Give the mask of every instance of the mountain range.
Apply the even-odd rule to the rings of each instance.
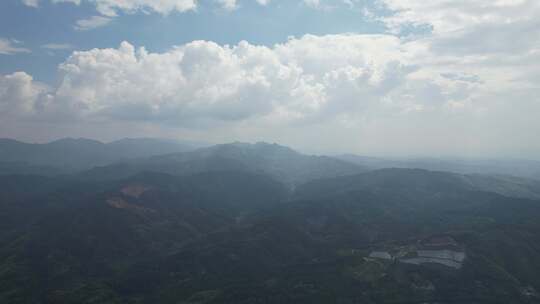
[[[369,157],[350,154],[343,155],[337,155],[336,158],[363,166],[372,170],[386,168],[419,168],[434,171],[442,171],[459,173],[464,174],[505,175],[509,175],[526,178],[531,178],[540,180],[540,161],[521,159],[486,159],[464,158],[389,158]]]
[[[68,140],[70,149],[62,150],[63,158],[31,151],[17,156],[2,147],[2,159],[51,168],[71,168],[62,173],[0,172],[0,303],[464,303],[539,303],[540,281],[540,181],[507,175],[435,171],[416,168],[373,168],[333,157],[306,155],[284,146],[265,143],[235,143],[177,150],[181,145],[169,144],[170,150],[144,149],[113,154],[110,158],[90,157],[89,146],[112,152],[108,144]],[[456,255],[464,256],[456,267],[446,261]],[[26,150],[53,151],[51,147],[23,146]],[[127,146],[145,146],[132,140]]]
[[[147,138],[123,139],[107,143],[81,138],[65,138],[48,143],[42,144],[25,143],[10,139],[0,139],[0,167],[5,172],[10,170],[14,173],[26,170],[30,173],[46,173],[47,169],[55,173],[63,173],[76,171],[123,160],[176,152],[188,151],[205,145],[199,143]]]

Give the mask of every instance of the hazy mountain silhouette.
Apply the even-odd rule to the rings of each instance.
[[[269,175],[279,181],[288,185],[294,185],[319,178],[339,176],[367,171],[363,167],[344,161],[325,156],[304,155],[284,146],[260,142],[255,144],[240,143],[222,144],[183,153],[178,153],[119,163],[93,169],[87,172],[83,176],[96,179],[117,178],[124,178],[138,172],[149,171],[160,172],[177,175],[187,175],[200,172],[219,171],[245,171]]]
[[[200,144],[148,138],[124,139],[108,143],[104,143],[94,140],[79,138],[80,139],[66,138],[44,144],[35,144],[25,143],[10,139],[0,139],[0,166],[13,173],[36,173],[67,172],[89,168],[123,160],[169,153],[187,151],[200,147]]]
[[[395,168],[416,168],[437,171],[444,171],[464,174],[505,175],[511,175],[519,177],[540,179],[540,162],[532,160],[508,159],[461,159],[457,158],[453,159],[435,158],[408,158],[397,159],[387,158],[367,157],[350,154],[335,156],[338,158],[350,162],[372,169]]]

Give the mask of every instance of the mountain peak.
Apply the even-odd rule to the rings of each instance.
[[[103,145],[103,143],[99,141],[91,139],[83,138],[77,138],[65,137],[67,138],[63,138],[50,142],[49,144],[53,145],[58,144],[86,144]]]
[[[259,153],[267,153],[274,154],[278,153],[293,154],[298,155],[299,153],[292,148],[274,143],[263,142],[261,141],[255,143],[237,142],[239,141],[226,144],[220,144],[209,148],[217,151],[221,151],[231,149],[239,149],[252,152]]]

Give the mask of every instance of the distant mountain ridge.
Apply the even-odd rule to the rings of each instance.
[[[22,171],[40,171],[34,167],[54,167],[63,172],[86,169],[96,166],[103,165],[123,160],[169,153],[188,151],[202,146],[195,143],[169,140],[145,138],[122,139],[108,143],[104,143],[95,140],[80,138],[65,138],[48,143],[42,144],[25,143],[11,139],[0,139],[0,162],[4,167],[13,169],[15,165]]]
[[[387,168],[415,168],[436,171],[443,171],[464,174],[504,175],[509,175],[526,178],[532,178],[540,180],[540,161],[519,159],[495,159],[491,160],[487,159],[461,159],[429,158],[408,158],[398,159],[361,156],[352,154],[334,156],[339,159],[357,164],[368,168],[372,170]]]
[[[349,191],[382,191],[386,188],[405,189],[409,191],[415,191],[419,189],[426,189],[434,193],[451,190],[458,191],[466,190],[488,192],[510,197],[540,200],[540,181],[506,176],[494,176],[475,174],[462,174],[439,171],[431,171],[423,169],[391,168],[387,169],[381,169],[359,174],[318,180],[304,184],[296,191],[298,197],[303,197],[307,194],[319,196],[332,195],[338,193],[345,193]]]
[[[363,167],[341,160],[326,156],[305,155],[285,146],[260,142],[253,144],[236,142],[228,144],[221,144],[186,152],[155,156],[149,158],[123,162],[96,168],[85,172],[82,176],[86,178],[97,179],[121,179],[142,172],[149,171],[165,173],[175,175],[187,175],[204,172],[215,171],[244,171],[268,175],[281,182],[292,187],[311,180],[359,173],[367,171]]]

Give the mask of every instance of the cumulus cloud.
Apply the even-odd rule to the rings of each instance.
[[[399,31],[402,27],[413,26],[419,26],[426,25],[432,28],[435,33],[449,33],[463,29],[470,29],[476,26],[480,26],[488,24],[511,24],[515,22],[526,20],[537,20],[540,8],[540,2],[532,0],[487,0],[467,1],[435,0],[427,2],[420,0],[379,0],[393,13],[383,19],[392,30]]]
[[[452,62],[443,66],[431,53],[428,42],[407,41],[391,35],[335,35],[321,36],[307,35],[270,47],[253,45],[244,41],[235,46],[221,45],[207,41],[194,41],[162,53],[152,53],[124,42],[117,48],[74,52],[60,67],[61,83],[54,91],[54,110],[80,118],[102,118],[164,122],[175,125],[186,126],[199,123],[240,121],[255,118],[270,118],[279,122],[314,123],[340,117],[344,119],[378,114],[382,111],[405,113],[470,105],[485,90],[492,92],[518,87],[525,82],[502,85],[506,80],[527,76],[524,68],[509,73],[507,65],[493,67],[481,62]]]
[[[76,52],[60,66],[63,81],[54,94],[57,106],[81,117],[108,117],[112,119],[141,120],[150,120],[185,126],[193,124],[239,121],[257,117],[268,117],[287,122],[308,122],[319,121],[338,115],[378,106],[381,97],[402,85],[414,70],[407,62],[405,53],[398,38],[384,35],[337,35],[320,37],[307,35],[299,39],[293,39],[273,47],[257,46],[244,42],[234,46],[223,46],[207,41],[195,41],[175,48],[165,53],[149,53],[143,48],[137,49],[125,41],[118,49],[98,49],[82,52]]]
[[[41,107],[40,103],[48,89],[45,85],[35,82],[31,76],[24,72],[17,72],[7,75],[0,75],[0,115],[4,120],[8,117],[12,118],[22,116],[29,116],[35,114],[39,107]]]
[[[20,42],[15,40],[11,40],[3,38],[0,37],[0,55],[12,55],[18,53],[28,53],[32,52],[29,49],[17,46]]]
[[[210,41],[194,41],[160,53],[153,53],[124,41],[119,47],[75,52],[59,66],[60,83],[56,88],[25,90],[34,94],[20,94],[14,99],[31,101],[11,103],[3,108],[15,109],[14,104],[26,105],[16,111],[38,116],[91,121],[140,123],[194,130],[208,130],[209,136],[235,135],[235,139],[248,140],[261,136],[269,140],[316,145],[321,140],[334,147],[376,154],[390,150],[402,153],[462,152],[467,149],[481,153],[514,149],[540,152],[540,123],[536,116],[540,109],[540,33],[538,2],[525,0],[456,1],[382,0],[391,13],[379,18],[391,32],[377,35],[343,34],[322,36],[308,35],[271,46],[257,46],[244,41],[234,45],[220,45]],[[420,27],[429,31],[416,36],[403,36],[410,27]],[[36,84],[26,77],[26,83]],[[1,86],[7,87],[8,79]]]
[[[431,29],[428,34],[421,37],[412,38],[417,47],[424,54],[415,60],[422,64],[424,72],[434,72],[435,68],[443,70],[441,75],[474,75],[475,82],[481,83],[485,92],[495,92],[502,94],[524,88],[538,87],[529,81],[534,78],[534,70],[540,69],[540,63],[537,59],[540,47],[540,2],[527,0],[499,0],[461,1],[438,0],[427,2],[418,0],[380,0],[392,13],[381,19],[388,27],[391,32],[399,33],[412,27],[426,27]],[[445,77],[453,81],[464,80],[462,76]],[[537,99],[533,95],[530,99]]]

